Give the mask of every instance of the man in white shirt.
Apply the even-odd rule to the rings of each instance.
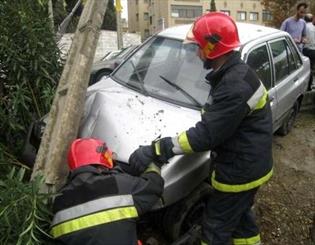
[[[303,54],[310,58],[310,60],[313,67],[315,64],[315,16],[312,16],[312,21],[307,23],[306,26],[306,41],[303,50]]]
[[[307,14],[309,15],[308,17],[311,21],[306,24],[306,41],[303,50],[303,54],[308,57],[309,57],[311,64],[312,73],[315,74],[315,16],[310,15],[312,14]],[[315,89],[315,83],[313,79],[313,83],[310,85],[310,89]]]

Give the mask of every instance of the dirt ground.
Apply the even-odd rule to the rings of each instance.
[[[257,220],[260,226],[262,239],[264,245],[315,245],[315,110],[300,113],[293,129],[287,136],[283,137],[275,135],[273,143],[274,171],[274,176],[267,184],[260,188],[256,199],[255,210],[257,216]],[[170,244],[160,233],[149,228],[147,231],[152,236],[156,238],[151,241],[145,240],[144,244],[165,245]]]
[[[265,245],[296,245],[300,244],[307,245],[315,245],[315,111],[309,111],[300,113],[292,131],[286,137],[275,136],[273,144],[274,168],[274,175],[272,179],[269,183],[262,187],[257,197],[256,206],[255,205],[258,220],[260,224],[262,238]]]

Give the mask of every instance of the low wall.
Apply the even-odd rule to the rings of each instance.
[[[94,61],[98,60],[104,56],[107,52],[114,51],[118,49],[117,44],[117,33],[114,31],[110,31],[102,30],[99,39],[94,59]],[[68,52],[70,48],[74,35],[75,34],[65,34],[61,39],[58,44],[59,47],[62,53],[63,58],[66,58]],[[139,34],[131,33],[123,33],[123,46],[126,47],[132,45],[136,45],[141,43],[141,37]]]

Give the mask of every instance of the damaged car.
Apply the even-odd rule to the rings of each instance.
[[[151,144],[151,140],[159,137],[174,136],[194,125],[200,120],[201,108],[207,99],[211,88],[205,77],[209,70],[204,69],[203,64],[197,55],[198,47],[194,44],[184,44],[183,42],[191,25],[184,25],[167,29],[151,37],[139,47],[110,74],[88,88],[85,106],[78,137],[95,137],[106,141],[109,146],[117,155],[117,162],[123,166],[127,164],[130,154],[141,145]],[[310,61],[300,53],[292,39],[287,33],[276,29],[251,24],[237,23],[242,46],[239,49],[242,59],[254,69],[268,90],[273,119],[273,131],[283,135],[288,134],[292,128],[310,79]],[[191,155],[174,156],[169,163],[162,167],[162,175],[165,181],[163,199],[154,207],[162,227],[172,240],[176,240],[194,225],[199,222],[205,204],[204,200],[211,194],[211,188],[209,182],[210,151]],[[37,132],[41,130],[34,126]]]

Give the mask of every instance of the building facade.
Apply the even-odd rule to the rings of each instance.
[[[235,0],[231,1],[223,0],[216,0],[216,7],[217,11],[221,11],[229,15],[235,20],[239,22],[244,22],[263,25],[268,22],[272,19],[272,16],[270,12],[264,9],[263,5],[262,5],[260,0]],[[204,3],[204,8],[206,8],[208,4],[209,1],[203,1]]]
[[[139,32],[143,40],[155,33],[160,31],[165,28],[177,25],[192,23],[195,18],[210,10],[210,6],[211,0],[128,0],[128,24],[129,32]],[[231,16],[236,21],[253,23],[258,24],[263,24],[269,21],[272,17],[270,12],[264,10],[260,0],[216,0],[215,2],[217,11],[221,11]]]
[[[151,3],[149,0],[128,0],[128,31],[132,33],[140,33],[142,40],[146,39],[150,34],[149,10]]]

